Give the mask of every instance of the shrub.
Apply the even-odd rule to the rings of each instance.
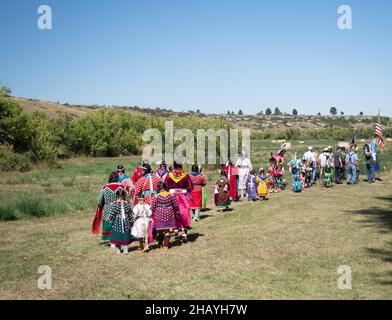
[[[22,171],[26,171],[30,170],[31,166],[31,161],[30,157],[28,153],[17,153],[13,152],[12,147],[8,145],[0,145],[0,170],[5,171],[12,171],[17,170]]]

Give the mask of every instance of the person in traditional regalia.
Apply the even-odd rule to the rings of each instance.
[[[142,167],[143,171],[143,177],[138,180],[135,187],[134,200],[134,204],[136,205],[139,197],[144,197],[147,204],[151,205],[154,197],[158,192],[157,184],[162,180],[158,176],[153,175],[152,170],[149,164],[146,164]]]
[[[129,179],[129,175],[128,177],[125,173],[125,167],[122,165],[118,165],[117,168],[117,172],[119,179],[118,177],[118,182],[120,182],[120,184],[123,180],[128,179]]]
[[[278,193],[279,192],[285,187],[286,183],[284,178],[285,172],[284,168],[282,163],[278,163],[276,166],[275,173],[275,178],[277,189]]]
[[[268,171],[269,188],[269,192],[271,193],[278,192],[278,184],[276,178],[277,160],[273,157],[272,156],[269,160],[269,164],[270,164]]]
[[[167,191],[167,186],[162,182],[158,183],[159,192],[155,198],[151,206],[151,209],[153,217],[153,228],[157,233],[158,245],[163,247],[166,250],[168,250],[170,245],[170,237],[172,232],[176,230],[181,219],[180,215],[180,211],[177,200],[174,195]]]
[[[137,167],[134,172],[132,177],[132,181],[135,185],[139,179],[143,177],[144,174],[143,169],[146,165],[149,165],[149,161],[144,159],[141,165],[142,166]]]
[[[202,209],[206,209],[207,207],[207,202],[208,196],[206,186],[203,186],[202,189]],[[199,168],[199,170],[200,174],[204,176],[203,171],[202,173],[203,169],[201,165]]]
[[[140,247],[141,252],[148,252],[149,248],[149,241],[150,231],[152,219],[152,211],[150,205],[146,204],[143,197],[139,197],[137,205],[133,207],[133,212],[134,224],[131,231],[132,236],[139,239]]]
[[[117,191],[121,190],[125,190],[124,186],[118,182],[118,175],[116,170],[109,175],[108,184],[103,187],[98,197],[98,202],[95,216],[93,221],[92,230],[93,234],[98,234],[102,222],[102,240],[109,242],[111,237],[112,231],[112,224],[108,222],[106,218],[109,213],[108,208],[110,203],[116,200],[116,195]],[[126,196],[126,200],[129,201],[128,196]]]
[[[268,195],[268,189],[269,181],[265,171],[263,168],[261,168],[257,177],[256,176],[257,190],[257,195],[261,198],[259,199],[264,200]]]
[[[230,196],[233,201],[238,201],[239,199],[239,169],[234,166],[233,165],[232,161],[229,159],[224,169],[226,173],[226,177],[228,180],[230,184],[230,188],[229,192]]]
[[[245,151],[242,151],[241,157],[237,160],[236,165],[236,166],[239,170],[239,188],[240,198],[244,198],[246,191],[246,181],[247,177],[252,169],[253,169],[251,161],[247,155]]]
[[[183,242],[187,242],[187,231],[191,225],[191,219],[190,212],[191,198],[190,193],[193,189],[192,181],[189,175],[183,171],[183,165],[177,162],[174,162],[173,167],[173,172],[171,172],[166,176],[165,183],[168,189],[175,197],[178,203],[179,208],[180,212],[180,219],[178,224],[178,228],[182,229],[181,237]]]
[[[164,183],[167,174],[169,173],[169,169],[168,171],[166,163],[167,162],[163,161],[159,164],[159,168],[156,173],[156,176],[160,178]]]
[[[126,199],[128,195],[124,189],[118,189],[116,192],[116,200],[108,205],[108,213],[103,220],[112,225],[112,229],[110,239],[112,245],[116,246],[116,253],[119,254],[123,253],[128,255],[128,247],[132,240],[131,233],[131,229],[133,224],[133,220],[132,209],[129,203]]]
[[[195,222],[200,220],[200,212],[202,208],[202,188],[206,186],[207,182],[206,183],[206,178],[201,174],[199,170],[199,166],[195,163],[192,167],[192,171],[190,177],[193,185],[193,189],[191,193],[192,200],[191,201],[190,207],[192,212],[192,218]]]
[[[127,179],[123,179],[121,183],[124,187],[128,194],[128,197],[130,201],[130,203],[132,203],[134,198],[135,187],[134,183],[133,183],[131,178],[125,178]]]
[[[227,178],[226,177],[226,172],[223,170],[221,170],[221,175],[219,179],[217,180],[215,188],[215,195],[214,193],[215,199],[215,204],[220,212],[224,210],[228,209],[231,203],[229,191],[230,189],[230,184]]]
[[[255,171],[252,169],[249,174],[246,181],[247,193],[248,201],[256,201],[257,199],[257,185],[256,180]]]

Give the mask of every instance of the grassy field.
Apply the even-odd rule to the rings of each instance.
[[[136,166],[139,158],[77,159],[61,162],[56,169],[37,168],[27,173],[0,173],[0,215],[10,215],[8,219],[23,219],[14,221],[0,222],[1,243],[0,248],[0,299],[263,299],[392,299],[392,227],[391,150],[387,149],[383,157],[385,168],[382,181],[370,186],[363,182],[357,186],[339,185],[327,190],[319,185],[298,195],[287,191],[272,195],[268,201],[252,203],[246,201],[233,205],[233,210],[223,214],[215,211],[210,197],[209,210],[205,212],[202,221],[194,224],[190,234],[191,242],[185,245],[176,244],[167,252],[158,249],[144,255],[136,251],[136,243],[132,245],[129,256],[117,256],[112,249],[100,245],[100,239],[90,233],[91,224],[96,198],[110,171],[120,162],[130,168]],[[252,143],[252,158],[255,166],[266,165],[267,155],[279,147],[265,141]],[[53,273],[53,289],[44,291],[37,289],[38,269],[42,265],[50,265]],[[337,289],[338,269],[340,265],[349,265],[352,270],[352,290]],[[325,146],[333,143],[328,141],[308,141],[305,145],[293,144],[294,150],[304,151],[307,145]],[[208,175],[210,195],[217,172],[212,170]]]

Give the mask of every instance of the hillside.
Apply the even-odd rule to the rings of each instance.
[[[258,131],[262,131],[266,129],[270,131],[279,131],[289,129],[296,129],[305,130],[329,128],[333,126],[339,128],[347,128],[356,130],[373,128],[376,120],[375,116],[351,116],[347,115],[341,116],[324,116],[300,115],[296,116],[286,115],[273,116],[259,115],[227,115],[205,114],[191,111],[185,112],[176,112],[171,110],[159,108],[152,109],[148,108],[142,108],[135,106],[120,106],[76,105],[64,104],[36,99],[30,99],[18,97],[12,97],[15,101],[21,104],[26,111],[31,112],[39,111],[46,114],[52,118],[56,118],[60,114],[64,112],[69,114],[74,118],[80,118],[97,109],[102,108],[119,108],[136,115],[152,116],[162,118],[168,118],[173,116],[188,117],[196,114],[202,117],[222,117],[234,127],[241,128],[249,128]],[[386,129],[392,128],[392,123],[391,119],[383,116],[382,121]]]

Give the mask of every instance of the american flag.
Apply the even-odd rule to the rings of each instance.
[[[385,146],[385,142],[383,134],[383,131],[381,123],[380,112],[378,115],[378,122],[376,123],[375,132],[380,149],[383,150]]]

